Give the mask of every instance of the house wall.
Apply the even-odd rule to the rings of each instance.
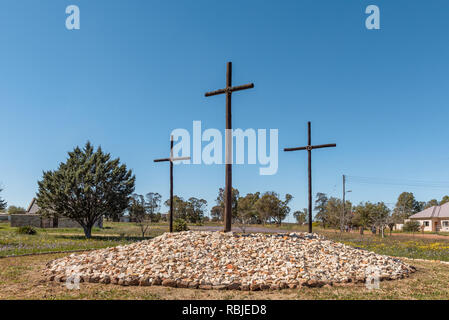
[[[10,223],[11,227],[31,226],[36,227],[41,227],[41,216],[37,215],[25,214],[14,214],[10,215],[11,218]]]
[[[424,231],[434,231],[433,228],[433,220],[418,220],[421,226],[425,224],[425,223],[429,223],[427,224],[429,225],[424,227]]]
[[[414,221],[418,221],[420,225],[421,226],[425,224],[427,222],[428,224],[429,225],[424,227],[424,231],[428,231],[429,232],[434,231],[433,228],[433,224],[434,226],[433,220],[429,219],[409,219],[406,221],[410,221],[410,220]]]
[[[124,216],[120,217],[120,222],[130,222],[130,217],[128,216]]]
[[[440,227],[440,231],[449,232],[449,218],[445,218],[441,219],[440,223],[441,223]],[[445,222],[447,223],[446,226],[444,226]]]
[[[11,215],[11,227],[32,226],[38,228],[53,228],[53,223],[52,219],[43,218],[39,215],[33,214],[19,214],[15,215]],[[77,222],[67,218],[58,218],[58,228],[82,228]],[[103,219],[101,219],[95,223],[94,227],[103,228]]]
[[[434,219],[428,219],[424,220],[412,219],[418,221],[422,226],[426,221],[430,224],[429,225],[424,228],[424,231],[435,232],[437,231],[435,228],[435,222],[439,223],[438,224],[438,231],[449,232],[449,218],[436,218]],[[445,227],[443,222],[447,222],[447,224]]]

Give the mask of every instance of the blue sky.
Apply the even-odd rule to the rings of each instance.
[[[337,148],[313,152],[313,190],[341,197],[341,175],[398,179],[399,180],[449,181],[448,115],[449,81],[448,2],[444,0],[420,1],[351,0],[267,1],[197,1],[3,0],[0,4],[0,163],[0,183],[4,190],[1,195],[10,204],[26,206],[34,195],[43,170],[55,169],[73,147],[89,140],[123,161],[137,176],[136,193],[159,192],[167,199],[169,188],[167,164],[153,164],[153,159],[167,156],[170,131],[177,128],[191,129],[193,120],[201,120],[204,128],[224,129],[225,97],[204,98],[204,92],[224,87],[226,62],[233,61],[234,84],[255,83],[255,89],[233,95],[233,128],[279,128],[279,148],[305,145],[307,121],[312,121],[312,143],[338,143]],[[273,190],[294,195],[292,210],[307,208],[307,152],[285,153],[279,151],[279,172],[272,176],[259,176],[259,165],[234,166],[234,186],[242,193]],[[212,206],[218,190],[224,183],[224,166],[185,165],[175,167],[175,193],[187,198],[191,196],[205,198]],[[348,199],[356,203],[366,200],[394,203],[401,191],[413,191],[419,200],[440,199],[449,190],[403,185],[355,184],[348,180]],[[70,31],[65,28],[65,7],[72,4],[78,5],[81,12],[81,30]],[[381,15],[381,30],[367,30],[365,8],[371,4],[379,5]]]

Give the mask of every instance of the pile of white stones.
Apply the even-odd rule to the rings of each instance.
[[[274,290],[286,288],[296,288],[302,286],[319,287],[336,283],[363,282],[368,278],[377,277],[381,280],[390,280],[404,278],[416,269],[398,259],[355,248],[336,242],[328,240],[316,234],[301,233],[281,234],[262,234],[242,235],[218,232],[189,232],[166,233],[154,239],[117,247],[98,250],[83,254],[75,254],[49,262],[44,273],[48,280],[61,282],[78,277],[81,282],[109,283],[127,286],[136,285],[146,286],[159,285],[171,287],[230,290]]]

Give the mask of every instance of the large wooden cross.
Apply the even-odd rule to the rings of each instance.
[[[224,221],[225,223],[224,232],[230,232],[232,223],[232,147],[232,126],[231,101],[232,93],[238,91],[254,88],[254,84],[253,83],[232,87],[232,62],[228,62],[227,67],[226,88],[206,93],[205,96],[208,97],[226,93],[226,113],[225,150],[225,191],[224,198],[225,204]]]
[[[312,233],[312,184],[311,161],[311,151],[314,149],[326,148],[331,147],[336,147],[336,144],[313,145],[311,143],[311,123],[309,120],[308,125],[308,145],[303,147],[289,148],[285,148],[284,151],[289,152],[291,151],[306,150],[308,151],[308,214],[309,216],[308,221],[308,225],[309,233]]]
[[[173,140],[173,136],[171,136],[170,143],[170,156],[169,158],[157,159],[153,161],[156,162],[170,162],[170,203],[169,224],[169,233],[173,232],[173,162],[176,161],[186,160],[190,160],[190,157],[182,157],[174,158],[173,153],[173,146],[174,144]]]

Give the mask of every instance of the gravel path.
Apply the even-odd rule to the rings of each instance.
[[[364,282],[367,277],[377,277],[381,280],[391,280],[403,278],[415,271],[414,267],[408,265],[397,259],[354,248],[328,240],[316,234],[301,233],[281,234],[255,234],[240,236],[232,233],[188,231],[179,233],[166,233],[154,239],[117,247],[98,250],[83,254],[75,254],[49,262],[44,273],[49,281],[64,281],[78,278],[82,281],[108,283],[123,285],[139,285],[143,286],[160,285],[171,287],[229,290],[258,290],[292,288],[303,286],[318,287],[335,283]]]
[[[246,228],[245,229],[245,233],[288,233],[287,231],[279,228],[256,227],[248,227]],[[223,226],[189,226],[189,229],[196,231],[211,231],[209,232],[223,231]],[[233,226],[233,230],[238,233],[242,232],[242,231],[239,227]]]

